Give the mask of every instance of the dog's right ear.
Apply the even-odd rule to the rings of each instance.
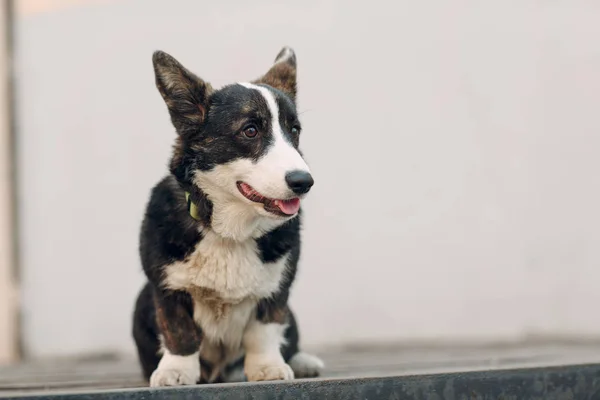
[[[164,100],[168,108],[171,118],[173,124],[180,135],[185,135],[188,131],[195,130],[205,120],[210,96],[213,90],[210,84],[199,78],[180,64],[179,62],[167,53],[160,51],[156,51],[153,55],[153,64],[155,73],[156,85]]]

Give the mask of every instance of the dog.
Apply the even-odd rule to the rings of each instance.
[[[144,377],[151,387],[242,381],[286,380],[319,376],[325,364],[316,356],[300,351],[298,327],[288,302],[300,255],[301,202],[315,182],[299,148],[301,126],[296,108],[296,55],[290,47],[283,47],[267,73],[252,82],[231,84],[217,90],[191,72],[166,52],[156,51],[152,57],[156,85],[166,105],[177,134],[169,167],[170,173],[152,189],[141,227],[139,250],[143,269],[148,281],[139,294],[134,312],[133,335]]]

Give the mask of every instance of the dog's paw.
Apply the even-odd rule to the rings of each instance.
[[[150,377],[150,387],[176,386],[185,385],[192,385],[197,383],[200,377],[199,371],[178,369],[156,369]]]
[[[262,381],[285,380],[289,380],[294,379],[294,373],[291,367],[282,360],[280,360],[273,362],[247,362],[245,365],[245,374],[248,381]]]
[[[293,371],[296,378],[310,378],[319,376],[324,368],[324,364],[322,360],[315,356],[307,353],[298,352],[289,360],[289,364]]]
[[[199,381],[201,372],[199,358],[199,354],[195,353],[191,355],[184,356],[174,355],[166,350],[159,363],[157,368],[150,377],[150,387],[190,385],[196,384]]]

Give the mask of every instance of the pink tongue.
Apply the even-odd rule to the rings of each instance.
[[[293,198],[295,199],[285,200],[275,200],[274,202],[277,206],[284,214],[291,215],[295,214],[299,211],[300,207],[300,199],[298,198]]]

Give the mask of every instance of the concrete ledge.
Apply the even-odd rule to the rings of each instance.
[[[43,399],[64,400],[81,399],[94,400],[98,399],[121,400],[143,399],[147,400],[188,399],[234,400],[241,399],[317,399],[406,400],[429,399],[440,400],[467,399],[471,400],[498,399],[539,400],[600,399],[600,364],[555,367],[471,372],[374,378],[301,380],[290,382],[266,383],[249,383],[222,385],[207,385],[188,387],[156,389],[129,389],[108,391],[60,393],[50,395],[46,393],[37,396],[32,394],[22,397],[11,397],[17,399]]]

